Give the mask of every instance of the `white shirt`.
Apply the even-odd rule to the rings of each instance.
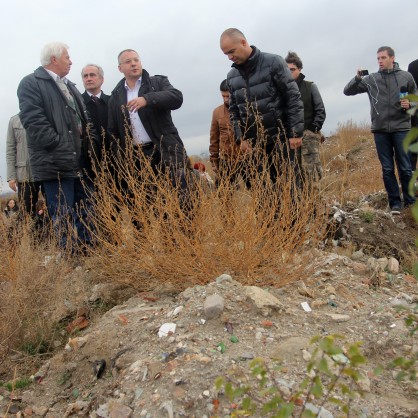
[[[100,99],[102,92],[103,91],[101,91],[95,95],[94,95],[88,91],[86,89],[87,94],[91,97],[92,96],[98,97],[96,98]]]
[[[135,144],[146,144],[152,142],[152,141],[145,129],[143,124],[139,116],[138,111],[133,112],[129,112],[130,117],[133,140]],[[134,99],[138,98],[138,93],[141,85],[142,77],[137,80],[134,88],[130,89],[125,79],[125,87],[127,94],[127,102]]]

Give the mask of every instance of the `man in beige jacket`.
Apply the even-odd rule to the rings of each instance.
[[[18,199],[22,207],[33,217],[36,213],[36,204],[41,183],[33,181],[30,166],[27,144],[26,133],[23,127],[18,114],[10,118],[7,135],[6,155],[7,167],[7,179],[9,187],[15,192],[18,192]]]

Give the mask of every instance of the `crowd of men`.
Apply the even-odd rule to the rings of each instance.
[[[8,183],[11,189],[18,192],[19,200],[28,214],[34,214],[40,186],[61,246],[65,246],[69,235],[67,219],[73,215],[80,245],[90,246],[89,209],[94,188],[94,175],[98,172],[104,151],[114,160],[113,173],[121,190],[129,196],[129,186],[119,168],[126,164],[128,154],[133,160],[138,181],[148,181],[143,175],[145,165],[150,165],[155,175],[170,178],[174,189],[181,192],[188,186],[183,178],[187,163],[187,153],[170,113],[182,106],[182,92],[172,86],[167,77],[150,75],[143,67],[137,51],[127,48],[118,54],[118,69],[124,76],[108,97],[101,89],[104,79],[103,68],[90,62],[81,71],[85,91],[82,95],[67,77],[72,65],[68,46],[63,43],[49,43],[41,51],[41,66],[21,80],[17,90],[20,112],[10,120],[7,144]],[[223,104],[214,110],[210,130],[210,161],[218,180],[224,178],[235,183],[241,177],[249,188],[248,164],[250,160],[259,174],[266,171],[273,184],[290,167],[296,178],[314,183],[322,177],[319,149],[322,129],[326,116],[324,104],[316,84],[304,78],[302,61],[295,52],[290,52],[285,59],[278,55],[264,52],[249,43],[243,33],[235,28],[228,28],[220,36],[220,49],[234,63],[220,87]],[[390,208],[396,214],[403,207],[394,170],[396,161],[402,187],[404,208],[413,203],[416,197],[408,195],[408,184],[412,174],[410,156],[402,149],[402,141],[411,126],[410,114],[405,111],[411,107],[407,94],[417,94],[417,88],[411,73],[398,69],[392,47],[380,47],[377,53],[379,71],[365,76],[360,70],[344,89],[346,95],[368,93],[371,105],[372,126]]]

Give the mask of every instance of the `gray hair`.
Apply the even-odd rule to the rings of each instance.
[[[103,78],[104,78],[104,72],[101,66],[92,63],[88,63],[82,68],[81,72],[81,76],[83,76],[83,73],[86,67],[91,66],[96,67],[100,76]]]
[[[64,51],[69,49],[69,46],[67,44],[60,42],[52,42],[47,44],[42,48],[40,56],[41,65],[45,67],[51,63],[51,58],[53,57],[60,58]]]

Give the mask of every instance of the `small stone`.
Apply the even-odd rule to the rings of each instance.
[[[398,274],[399,272],[399,262],[396,258],[392,257],[388,259],[387,269],[388,271],[393,274]]]
[[[223,274],[216,278],[216,283],[219,284],[220,284],[226,281],[230,282],[232,281],[232,277],[228,274]]]
[[[366,375],[360,375],[359,380],[358,378],[357,384],[362,391],[366,392],[370,392],[371,390],[371,385],[369,377]]]
[[[204,396],[208,398],[210,395],[210,391],[209,390],[205,390],[203,393],[203,397]]]
[[[207,297],[204,303],[204,310],[206,319],[212,319],[220,316],[223,311],[224,307],[224,300],[221,296],[217,294],[214,294]]]
[[[302,350],[302,356],[305,361],[310,361],[312,357],[310,352],[306,350]]]
[[[332,319],[333,321],[338,322],[346,322],[350,320],[350,316],[349,315],[339,314],[325,313],[325,315],[326,315]]]

